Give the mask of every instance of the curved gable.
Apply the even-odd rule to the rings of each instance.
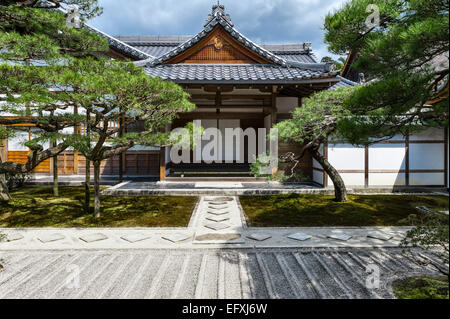
[[[221,25],[216,25],[213,30],[200,41],[185,51],[163,62],[163,64],[177,64],[181,63],[200,64],[274,64],[273,62],[266,58],[255,53],[234,39]]]

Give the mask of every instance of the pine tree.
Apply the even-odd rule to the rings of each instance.
[[[3,97],[3,102],[0,106],[0,113],[9,113],[12,117],[0,117],[0,125],[7,126],[2,128],[0,138],[4,138],[14,133],[9,126],[13,125],[20,126],[28,125],[38,129],[33,139],[25,144],[31,151],[25,164],[0,161],[1,200],[11,199],[5,184],[4,174],[18,174],[31,172],[38,164],[51,157],[55,158],[69,146],[68,137],[60,132],[63,128],[75,125],[81,119],[68,110],[68,106],[60,104],[56,95],[51,92],[56,88],[50,86],[45,80],[53,67],[65,62],[86,57],[94,52],[107,50],[108,46],[105,40],[85,29],[78,29],[68,26],[65,15],[54,9],[66,4],[79,4],[81,19],[93,17],[101,12],[96,0],[38,1],[2,1],[0,8],[0,93]]]
[[[449,68],[448,63],[449,41],[449,0],[351,0],[340,9],[326,16],[324,27],[326,31],[325,40],[329,46],[329,50],[336,54],[345,54],[349,52],[356,57],[352,67],[367,76],[371,81],[357,88],[344,103],[353,116],[343,119],[339,124],[340,130],[352,144],[366,144],[389,138],[400,133],[404,134],[430,127],[448,127],[448,82]]]

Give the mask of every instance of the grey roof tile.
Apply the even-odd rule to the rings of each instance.
[[[354,82],[340,76],[335,77],[338,78],[340,81],[336,83],[336,84],[329,88],[329,90],[337,90],[337,89],[345,87],[345,88],[352,87],[358,85],[358,83]]]
[[[325,77],[331,77],[335,76],[335,72],[325,72],[322,70],[313,70],[294,67],[283,67],[275,65],[247,64],[166,64],[144,68],[146,72],[149,76],[156,77],[160,77],[164,79],[169,79],[178,82],[201,81],[245,82],[260,81],[271,81],[276,82],[295,81]]]

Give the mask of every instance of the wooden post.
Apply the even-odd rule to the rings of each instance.
[[[166,179],[166,160],[165,156],[166,150],[165,152],[166,148],[165,147],[161,147],[160,150],[160,179],[161,181],[165,181]]]
[[[409,148],[410,144],[410,135],[409,130],[408,130],[405,137],[405,185],[408,186],[410,185],[410,152]]]
[[[53,194],[55,197],[59,196],[58,183],[58,155],[57,155],[53,157]],[[52,147],[56,147],[57,146],[57,142],[55,141],[53,142],[52,143]]]
[[[323,174],[323,186],[324,188],[328,187],[328,174],[327,174],[324,169]],[[323,154],[324,158],[328,160],[328,142],[325,142],[324,145],[323,150]]]
[[[369,147],[367,146],[365,146],[365,188],[368,188],[369,186]]]
[[[75,149],[74,148],[73,157],[73,174],[76,175],[78,174],[78,156],[79,154],[77,150]],[[80,134],[80,126],[79,124],[75,124],[74,129],[74,133],[76,134]],[[76,105],[74,108],[74,114],[78,114],[78,108]]]
[[[125,156],[125,152],[122,152],[119,156],[119,182],[122,183],[123,181],[123,176],[125,169],[125,160],[126,160]],[[125,128],[124,125],[125,121],[125,117],[126,116],[122,115],[119,121],[119,136],[122,137],[125,132]]]
[[[447,189],[449,188],[448,179],[449,160],[448,155],[448,150],[449,144],[448,146],[449,141],[448,137],[449,131],[447,126],[444,130],[444,184]]]

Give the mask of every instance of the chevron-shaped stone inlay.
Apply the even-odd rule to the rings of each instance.
[[[5,239],[9,242],[16,241],[20,240],[24,238],[24,236],[18,233],[12,233],[14,234],[9,234],[7,235],[7,239]]]
[[[231,213],[228,211],[208,211],[208,214],[212,214],[218,216],[225,215]]]
[[[228,206],[228,205],[226,206],[208,206],[209,209],[216,210],[221,210],[230,208]]]
[[[290,239],[301,241],[305,241],[310,239],[313,237],[311,236],[306,234],[300,233],[295,233],[288,236],[286,236]]]
[[[101,233],[93,233],[95,234],[90,234],[79,237],[81,240],[87,243],[89,243],[101,241],[108,239],[109,238],[105,235]]]
[[[218,206],[228,205],[227,204],[227,202],[213,202],[212,201],[208,202],[209,205]]]
[[[218,201],[223,202],[229,202],[235,200],[231,197],[219,197],[215,198],[206,198],[205,201],[210,202],[214,202]]]
[[[265,234],[251,234],[246,237],[249,238],[253,240],[260,241],[264,241],[272,237],[271,235]]]
[[[366,236],[369,238],[375,239],[383,241],[388,241],[393,238],[393,236],[389,234],[386,234],[374,232],[375,233],[370,233]]]
[[[48,243],[57,241],[62,240],[66,237],[65,236],[61,234],[55,233],[54,234],[42,235],[38,237],[38,240],[42,242],[43,243]]]
[[[143,241],[148,239],[152,237],[151,236],[139,233],[135,234],[129,234],[122,236],[121,235],[121,240],[122,239],[131,243],[133,243]]]
[[[215,223],[210,223],[203,225],[207,228],[217,231],[226,229],[230,227],[230,225],[225,223],[219,223],[213,222]]]
[[[226,216],[222,215],[216,216],[217,215],[213,215],[211,216],[207,216],[206,219],[211,221],[218,222],[223,222],[229,220],[230,218]]]
[[[179,233],[175,233],[173,234],[165,235],[160,238],[162,238],[164,239],[172,242],[175,243],[181,242],[191,238],[192,236],[191,234]]]
[[[328,234],[327,237],[328,238],[336,240],[345,241],[347,241],[353,237],[347,234]]]

